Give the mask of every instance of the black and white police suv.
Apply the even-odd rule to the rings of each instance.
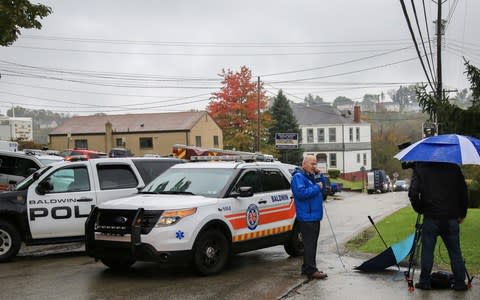
[[[105,201],[135,194],[148,183],[172,165],[183,161],[178,159],[168,158],[152,158],[135,157],[131,158],[106,158],[81,161],[69,161],[57,163],[41,168],[21,182],[12,191],[0,193],[0,262],[6,261],[14,257],[18,253],[22,241],[29,245],[79,241],[84,241],[85,222],[92,208],[96,205]]]
[[[223,162],[192,162],[173,166],[149,184],[138,194],[134,196],[102,203],[91,212],[86,224],[86,248],[87,254],[101,261],[107,266],[113,268],[128,268],[136,261],[152,261],[166,263],[192,263],[200,274],[209,275],[220,272],[232,254],[278,245],[284,245],[286,252],[293,256],[303,255],[303,246],[301,236],[295,223],[295,208],[290,188],[291,170],[295,166],[274,162],[221,161]]]

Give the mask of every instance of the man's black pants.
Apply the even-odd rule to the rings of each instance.
[[[316,266],[316,260],[317,246],[320,229],[320,221],[311,221],[307,222],[299,221],[298,223],[302,236],[304,247],[304,258],[302,268],[302,274],[311,275],[318,270]]]

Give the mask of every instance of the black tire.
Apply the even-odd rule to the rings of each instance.
[[[217,230],[208,230],[203,232],[197,237],[193,249],[193,264],[195,268],[200,274],[205,276],[217,274],[223,269],[228,262],[230,255],[230,245],[225,235]]]
[[[19,233],[17,229],[10,223],[4,220],[0,220],[0,262],[4,262],[9,261],[17,254],[20,249],[21,243],[21,238]]]
[[[101,262],[108,267],[114,270],[126,270],[130,268],[135,262],[135,260],[131,260],[111,259],[101,259]]]
[[[288,255],[295,257],[302,256],[304,253],[304,247],[301,232],[300,232],[298,224],[295,224],[291,233],[289,240],[284,244],[284,248]]]

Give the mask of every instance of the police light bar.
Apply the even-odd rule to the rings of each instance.
[[[224,155],[222,156],[191,156],[190,160],[193,161],[255,161],[256,159],[256,155]]]

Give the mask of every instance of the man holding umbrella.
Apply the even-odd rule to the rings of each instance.
[[[421,238],[422,244],[420,281],[414,287],[421,289],[431,289],[431,274],[433,263],[433,257],[437,236],[441,236],[448,251],[451,263],[451,267],[455,280],[454,287],[455,291],[464,291],[468,289],[465,280],[466,271],[460,247],[459,226],[467,215],[468,199],[467,189],[464,177],[460,168],[457,164],[440,162],[415,162],[408,196],[415,211],[424,215]]]

